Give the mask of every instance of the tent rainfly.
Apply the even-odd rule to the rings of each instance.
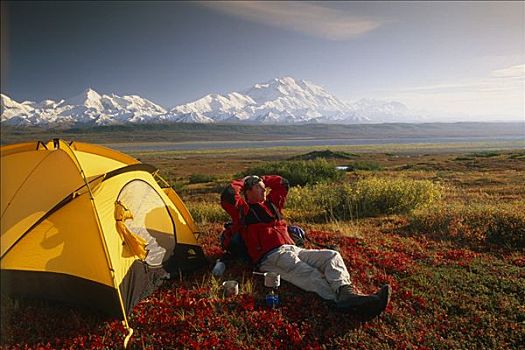
[[[197,228],[188,210],[178,195],[158,174],[156,169],[127,155],[98,145],[55,139],[46,143],[35,142],[1,146],[1,244],[0,267],[2,292],[8,295],[56,300],[97,309],[113,317],[122,319],[128,331],[127,342],[132,333],[126,317],[141,299],[153,290],[161,275],[199,268],[206,262],[203,251],[196,239]],[[161,188],[157,180],[166,187]]]

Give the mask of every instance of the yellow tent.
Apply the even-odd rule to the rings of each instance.
[[[195,237],[197,228],[190,214],[178,195],[169,186],[161,189],[156,180],[163,181],[153,166],[144,164],[129,156],[97,145],[55,139],[47,143],[37,142],[1,146],[1,254],[0,261],[3,292],[9,295],[35,297],[58,300],[99,309],[108,314],[123,319],[127,327],[127,316],[136,304],[152,287],[160,274],[188,270],[202,265],[205,261],[203,252]]]

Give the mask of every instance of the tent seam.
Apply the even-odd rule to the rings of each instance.
[[[10,206],[13,200],[16,196],[25,183],[26,183],[31,176],[41,164],[44,160],[48,158],[52,153],[51,152],[43,158],[31,171],[17,189],[11,198],[6,206],[6,207],[2,213],[1,217],[2,219],[7,210]]]

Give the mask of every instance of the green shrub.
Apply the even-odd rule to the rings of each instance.
[[[216,177],[212,175],[202,174],[191,174],[189,178],[189,184],[194,184],[211,182],[216,180]]]
[[[507,247],[521,249],[525,248],[525,212],[523,211],[524,203],[496,205],[486,205],[480,204],[468,206],[445,206],[441,205],[427,208],[413,212],[409,221],[409,228],[414,232],[442,235],[443,237],[463,239],[471,241],[488,242]]]
[[[187,202],[186,204],[193,218],[196,222],[201,224],[210,223],[225,222],[230,220],[230,217],[219,204],[215,203],[199,202]]]
[[[335,220],[347,220],[362,217],[396,214],[405,214],[419,207],[427,205],[441,197],[441,191],[438,186],[427,180],[388,179],[368,178],[352,184],[345,183],[331,184],[321,184],[310,186],[298,187],[290,189],[287,204],[287,209],[286,213],[291,219],[317,222]]]
[[[348,185],[340,184],[328,184],[323,184],[292,187],[289,191],[286,206],[286,215],[293,221],[320,222],[325,222],[336,219],[336,211],[342,200],[343,195],[340,192],[348,187]]]
[[[484,151],[482,152],[478,152],[469,154],[468,156],[475,157],[487,158],[500,156],[500,153],[492,151]]]
[[[363,216],[373,216],[383,214],[405,214],[421,206],[427,205],[441,198],[441,189],[429,180],[415,180],[399,178],[398,179],[378,178],[375,177],[362,180],[356,183],[353,194],[353,200],[357,207],[357,213]]]
[[[293,156],[288,160],[314,160],[319,158],[328,159],[351,159],[359,156],[358,154],[341,151],[332,151],[328,149],[323,151],[313,151],[305,154]]]
[[[510,159],[525,159],[525,153],[521,154],[517,153],[519,154],[513,154],[508,157]]]
[[[185,188],[185,184],[181,182],[172,182],[171,185],[172,188],[179,194],[183,192],[184,192]]]
[[[348,165],[346,170],[349,171],[361,170],[374,171],[378,171],[383,169],[383,168],[379,163],[360,161],[362,162],[354,162]]]
[[[332,182],[342,180],[345,175],[344,171],[337,170],[334,164],[323,159],[314,159],[316,160],[272,162],[256,167],[250,168],[236,176],[241,177],[254,174],[257,175],[279,175],[285,178],[289,181],[291,186],[303,186],[309,184],[316,184],[326,182]]]

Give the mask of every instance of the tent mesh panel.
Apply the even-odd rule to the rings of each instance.
[[[125,221],[125,225],[133,232],[142,238],[147,242],[146,248],[148,251],[145,261],[149,266],[160,266],[169,256],[166,252],[172,252],[174,247],[174,235],[175,227],[164,202],[155,189],[149,184],[142,180],[133,180],[125,185],[122,189],[118,197],[118,201],[125,205],[125,207],[131,211],[133,218]],[[169,225],[164,225],[165,229],[161,234],[165,239],[157,239],[159,235],[158,228],[151,227],[151,219],[147,219],[149,215],[154,215],[156,223],[160,222],[169,223]]]

